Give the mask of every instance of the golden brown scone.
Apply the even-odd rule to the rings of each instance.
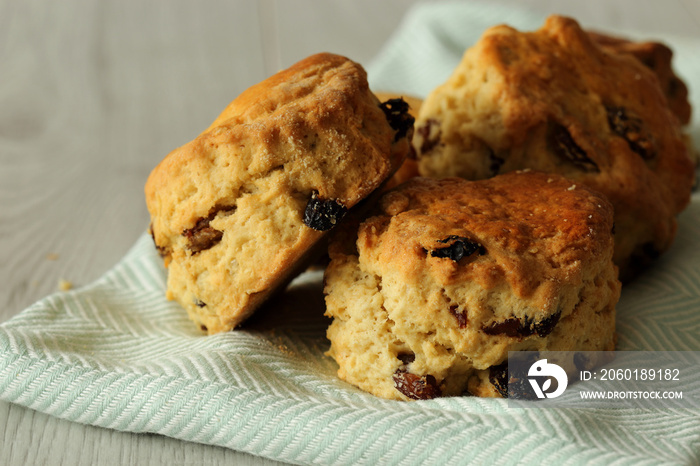
[[[694,177],[694,165],[679,122],[672,114],[655,74],[633,56],[602,50],[574,20],[554,15],[536,32],[520,32],[508,26],[493,27],[466,53],[452,76],[425,99],[416,123],[415,144],[422,176],[459,176],[469,179],[479,179],[514,170],[528,168],[561,174],[604,193],[615,207],[615,259],[625,280],[671,245],[677,228],[676,217],[688,204]]]
[[[371,215],[352,230],[349,223],[336,234],[329,247],[331,261],[325,272],[326,314],[334,319],[327,332],[331,345],[329,353],[339,364],[338,377],[380,397],[399,400],[422,399],[462,394],[466,390],[481,397],[503,395],[489,380],[490,368],[505,363],[509,351],[544,351],[613,350],[615,339],[615,306],[621,293],[616,268],[613,264],[613,208],[602,195],[557,175],[531,172],[514,172],[485,180],[415,178],[384,194]]]
[[[407,158],[392,177],[388,180],[383,189],[388,190],[416,176],[419,176],[418,166],[416,158],[415,151],[412,147]],[[403,99],[409,106],[409,114],[415,118],[417,117],[422,101],[422,100],[414,96],[388,92],[379,91],[374,94],[383,102],[393,99]]]
[[[628,54],[636,58],[655,73],[668,102],[669,106],[682,125],[686,125],[690,122],[692,110],[688,97],[688,89],[685,83],[675,74],[672,63],[673,52],[667,45],[654,41],[637,42],[593,31],[588,31],[589,36],[600,46],[605,50],[616,53]]]
[[[370,92],[363,67],[347,58],[330,54],[318,54],[308,58],[248,89],[230,103],[212,125],[194,140],[170,153],[152,172],[145,187],[147,206],[151,216],[151,233],[168,269],[168,298],[177,300],[200,327],[211,334],[232,329],[241,323],[276,289],[283,285],[305,266],[309,255],[346,212],[368,196],[393,174],[408,153],[413,120],[401,105],[383,104]]]

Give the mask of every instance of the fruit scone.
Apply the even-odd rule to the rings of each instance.
[[[167,297],[178,301],[201,328],[211,334],[232,329],[241,323],[274,291],[286,283],[312,259],[315,251],[324,252],[323,240],[348,211],[370,195],[400,166],[409,151],[414,119],[408,113],[408,105],[398,98],[381,103],[369,89],[365,70],[358,64],[344,57],[330,54],[319,54],[307,58],[248,89],[238,96],[202,134],[192,141],[170,153],[150,174],[145,187],[146,201],[151,217],[151,233],[168,269]]]
[[[614,350],[615,341],[615,309],[621,287],[613,261],[613,208],[603,195],[557,175],[528,171],[517,171],[484,180],[470,181],[459,178],[440,179],[416,177],[386,193],[365,220],[346,224],[329,244],[330,263],[325,273],[326,314],[334,319],[326,332],[331,344],[328,354],[338,362],[338,377],[374,395],[396,400],[425,399],[469,393],[481,396],[504,396],[502,381],[489,376],[492,367],[502,368],[509,351],[589,351]]]
[[[688,205],[694,180],[694,164],[679,120],[672,112],[655,73],[634,56],[601,47],[572,19],[552,15],[536,32],[520,32],[508,26],[491,27],[474,46],[468,49],[451,76],[425,98],[417,119],[415,143],[421,175],[438,177],[458,176],[470,179],[482,179],[513,170],[529,168],[560,174],[605,194],[615,208],[615,261],[625,279],[670,247],[677,229],[676,215]]]

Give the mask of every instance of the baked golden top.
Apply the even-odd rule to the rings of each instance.
[[[512,172],[489,179],[471,182],[458,178],[435,179],[415,178],[386,194],[380,201],[380,212],[364,221],[359,229],[357,247],[378,263],[398,269],[406,282],[411,283],[427,264],[436,282],[445,285],[468,282],[479,283],[483,289],[493,288],[503,280],[522,297],[529,297],[542,282],[543,276],[557,287],[574,283],[581,278],[580,271],[597,263],[607,265],[612,253],[613,208],[603,196],[560,176],[536,172]]]
[[[377,100],[368,88],[365,72],[361,66],[344,57],[328,54],[319,54],[308,58],[246,90],[225,109],[212,125],[194,140],[170,153],[151,173],[145,188],[148,209],[154,215],[153,222],[156,244],[167,247],[170,238],[193,226],[199,218],[208,217],[211,204],[226,206],[231,199],[245,194],[256,181],[284,168],[289,191],[306,199],[315,190],[322,199],[333,199],[349,208],[376,188],[402,161],[408,150],[405,138],[398,141],[406,148],[393,148],[395,132],[387,122]]]
[[[612,52],[631,55],[636,58],[656,74],[662,90],[667,98],[670,109],[677,117],[682,125],[686,125],[690,122],[692,110],[688,97],[688,89],[685,83],[675,72],[673,66],[673,51],[665,44],[652,41],[634,41],[589,30],[590,37],[601,47]]]
[[[537,32],[521,32],[505,25],[489,28],[477,43],[466,52],[451,77],[425,98],[416,125],[416,144],[421,174],[429,176],[459,176],[469,179],[485,178],[509,171],[526,168],[562,174],[605,194],[615,206],[617,228],[615,260],[622,268],[634,268],[643,255],[657,255],[668,248],[675,234],[676,216],[688,204],[694,177],[693,162],[679,121],[673,114],[655,73],[633,56],[602,48],[572,19],[552,15]]]
[[[340,221],[345,212],[378,188],[397,168],[409,152],[413,118],[408,116],[406,104],[398,101],[381,103],[369,89],[364,68],[345,57],[329,54],[318,54],[305,59],[246,90],[233,101],[205,131],[192,141],[170,153],[151,173],[145,187],[147,207],[151,215],[151,234],[169,269],[168,296],[179,301],[196,321],[211,333],[230,329],[239,324],[277,288],[299,271],[313,246]]]

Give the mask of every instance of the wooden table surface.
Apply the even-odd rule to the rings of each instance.
[[[414,0],[261,0],[257,2],[238,0],[165,1],[147,0],[0,0],[0,284],[0,322],[5,321],[36,301],[57,290],[62,279],[80,287],[95,280],[114,265],[146,230],[148,219],[142,188],[151,169],[171,150],[195,137],[242,90],[315,51],[333,51],[367,64],[397,27]],[[180,441],[156,435],[130,434],[68,422],[0,401],[0,465],[53,464],[79,465],[128,464],[230,464],[263,465],[275,462],[226,449]],[[700,0],[559,0],[500,0],[504,3],[530,7],[537,12],[569,14],[586,26],[610,30],[618,28],[665,34],[700,37]]]

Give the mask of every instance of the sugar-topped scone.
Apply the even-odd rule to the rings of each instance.
[[[245,320],[265,299],[304,267],[329,231],[335,227],[347,211],[366,198],[394,173],[409,152],[413,120],[404,101],[398,100],[381,103],[369,89],[364,68],[343,56],[319,54],[308,58],[250,88],[237,97],[205,131],[194,140],[170,153],[152,172],[145,187],[147,206],[151,216],[151,233],[168,269],[168,298],[177,300],[202,329],[212,333],[230,330]]]
[[[485,180],[469,181],[458,178],[437,179],[417,177],[384,194],[368,218],[340,230],[329,246],[331,261],[325,272],[326,314],[334,319],[326,333],[331,343],[329,354],[339,363],[338,377],[377,396],[398,400],[425,399],[470,393],[482,396],[502,396],[483,375],[507,361],[508,351],[544,351],[613,350],[615,342],[615,308],[621,289],[613,261],[613,212],[611,204],[600,194],[555,174],[516,171]]]
[[[421,175],[439,177],[458,176],[470,179],[482,179],[513,170],[529,168],[561,174],[605,194],[614,205],[616,231],[615,261],[620,267],[621,276],[628,278],[650,260],[668,249],[676,233],[676,217],[688,204],[694,178],[694,165],[679,120],[672,113],[654,72],[632,55],[614,52],[601,47],[572,19],[552,15],[536,32],[520,32],[508,26],[491,27],[475,45],[466,51],[460,63],[449,78],[426,97],[416,122],[415,142]]]

